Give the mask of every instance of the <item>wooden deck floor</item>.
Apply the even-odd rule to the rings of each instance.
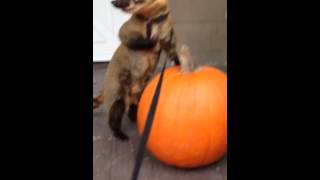
[[[123,129],[129,135],[130,139],[128,142],[121,142],[113,138],[107,123],[107,118],[105,109],[101,108],[94,112],[93,121],[93,180],[130,180],[130,176],[133,168],[134,160],[139,140],[139,136],[136,129],[136,125],[128,120],[124,120]],[[138,180],[227,180],[227,159],[226,157],[211,166],[194,170],[184,170],[178,169],[164,165],[148,154],[147,154],[143,163]],[[95,96],[102,85],[106,64],[95,64],[93,71],[93,90]]]

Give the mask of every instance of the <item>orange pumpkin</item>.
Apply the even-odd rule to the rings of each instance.
[[[207,66],[203,66],[194,71],[187,73],[181,73],[180,68],[176,67],[168,68],[165,72],[163,82],[156,112],[154,118],[153,124],[147,146],[148,150],[158,159],[167,164],[182,168],[193,168],[208,165],[217,161],[226,153],[227,149],[227,78],[226,74],[215,68]],[[143,93],[138,108],[138,127],[140,134],[142,134],[147,116],[159,77],[159,74],[148,84]]]

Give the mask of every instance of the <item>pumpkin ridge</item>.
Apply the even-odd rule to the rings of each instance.
[[[206,134],[208,134],[209,140],[207,140],[206,146],[204,152],[203,150],[203,155],[201,160],[200,163],[199,161],[200,165],[204,165],[206,161],[209,154],[210,146],[211,142],[211,129],[209,128],[206,129]],[[194,84],[196,84],[200,81],[201,83],[202,78],[202,74],[200,73],[196,73],[195,78],[194,76],[195,82]],[[211,114],[210,109],[211,111],[210,104],[211,106],[210,100],[208,104],[208,105],[205,110],[202,111],[209,113],[210,114]],[[200,91],[196,93],[198,94],[202,94],[202,89],[204,88],[200,86],[196,86],[197,91]],[[206,119],[205,123],[206,123],[210,125],[210,120]],[[211,99],[210,94],[208,98],[209,100]],[[206,95],[208,95],[207,93]]]
[[[167,78],[165,83],[165,80],[163,83],[162,90],[164,90],[168,92],[167,95],[172,96],[172,90],[176,87],[174,86],[173,86],[169,83],[168,85],[167,82],[175,82],[176,85],[178,80],[180,80],[177,75],[170,75],[168,80]],[[161,134],[161,129],[166,128],[162,126],[164,122],[162,121],[164,116],[169,116],[163,113],[164,108],[159,108],[157,113],[155,117],[155,121],[157,126],[156,131],[157,131],[157,135]],[[163,93],[162,95],[159,102],[162,102],[158,104],[161,105],[157,107],[165,107],[169,105],[167,104],[171,102],[169,101],[164,100],[169,97],[167,96],[166,98]],[[175,121],[171,122],[166,122],[166,124],[170,123],[170,124],[172,123],[174,128],[177,125],[173,123],[177,122]],[[171,154],[170,151],[166,151],[167,154],[169,152],[168,156],[172,156],[172,152]],[[168,162],[167,161],[167,157],[161,160],[163,160],[167,163],[170,163]],[[159,155],[155,152],[151,152],[154,154],[157,156]],[[175,119],[176,118],[170,118],[171,121]],[[174,97],[177,99],[179,99],[179,97]],[[179,96],[182,93],[178,93]],[[162,137],[160,136],[162,135],[158,136],[156,137]]]
[[[176,76],[176,80],[177,82],[172,86],[176,88],[176,85],[181,85],[181,82],[183,82],[183,75],[182,77],[181,74],[180,74]],[[179,92],[177,97],[176,96],[176,101],[175,101],[179,106],[179,102],[181,102],[178,100],[182,99],[181,96],[183,95],[182,90],[181,88],[178,88]],[[172,124],[173,124],[173,128],[175,127],[179,127],[177,126],[179,123],[180,122],[175,119],[177,118],[173,118],[173,120],[174,120]],[[180,114],[181,108],[179,108],[181,107],[177,108],[175,115],[176,117],[176,114]]]
[[[158,122],[157,121],[158,125],[158,128],[156,128],[157,134],[156,133],[157,137],[156,135],[157,138],[160,133],[162,128],[163,128],[162,123],[163,125],[163,119],[164,113],[162,112],[163,110],[163,108],[159,108],[160,111],[157,113],[157,117],[156,115],[155,118]],[[161,100],[161,105],[164,107],[168,106],[168,101],[164,100],[169,97],[168,96],[172,96],[171,94],[172,90],[176,87],[174,86],[169,86],[168,88],[168,84],[165,84],[164,82],[163,90],[164,88],[167,92],[168,90],[167,96],[168,97],[166,97],[163,95],[160,100]],[[170,76],[170,79],[167,80],[170,81],[168,80],[172,81],[175,81],[175,77],[174,76]]]

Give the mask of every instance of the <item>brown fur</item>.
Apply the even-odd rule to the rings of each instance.
[[[142,20],[136,15],[146,17],[152,20],[168,12],[168,8],[166,2],[163,0],[145,0],[145,2],[137,5],[140,9],[120,28],[119,36],[121,44],[114,54],[105,74],[105,78],[104,87],[99,96],[95,97],[93,100],[93,109],[98,108],[100,104],[104,103],[109,111],[109,124],[116,137],[122,140],[127,140],[128,138],[121,130],[121,121],[124,113],[130,113],[131,119],[135,119],[136,106],[138,103],[141,93],[151,76],[153,74],[158,63],[161,50],[165,51],[169,57],[177,63],[176,43],[176,39],[174,35],[173,26],[170,15],[164,20],[158,23],[153,23],[151,27],[151,32],[150,37],[147,37],[146,30],[146,25],[148,21]],[[152,48],[140,49],[139,50],[130,48],[130,44],[138,39],[157,42]],[[125,0],[117,0],[121,2]]]

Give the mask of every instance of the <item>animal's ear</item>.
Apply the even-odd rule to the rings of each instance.
[[[149,0],[133,0],[133,2],[137,4],[147,2]]]

